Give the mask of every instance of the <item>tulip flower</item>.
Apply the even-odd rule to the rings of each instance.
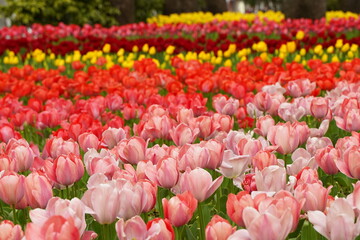
[[[211,220],[206,227],[205,234],[206,232],[206,239],[211,240],[225,240],[236,231],[236,228],[231,226],[229,222],[218,215],[214,215]]]
[[[121,240],[135,239],[140,240],[145,240],[147,235],[147,228],[145,223],[140,216],[135,216],[125,222],[122,218],[117,222],[115,226],[117,234],[117,237]]]
[[[162,199],[162,202],[164,210],[164,217],[168,219],[170,219],[169,220],[173,226],[178,227],[184,225],[190,221],[193,215],[193,214],[197,207],[197,201],[190,192],[186,191],[186,192],[177,195],[168,200],[165,198]]]
[[[14,223],[8,220],[3,220],[5,221],[0,222],[0,231],[1,233],[0,240],[20,240],[22,239],[24,234],[22,230],[20,225],[14,225]]]

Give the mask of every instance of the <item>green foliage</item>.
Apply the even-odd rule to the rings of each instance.
[[[90,24],[94,24],[98,23],[107,26],[117,24],[116,16],[120,14],[119,10],[112,7],[111,3],[107,0],[103,1],[104,0],[7,0],[7,5],[3,6],[0,6],[0,14],[11,19],[13,25],[30,25],[34,23],[49,24],[55,25],[61,22],[68,24],[74,24],[83,25],[87,23]]]
[[[136,22],[146,22],[146,19],[162,13],[163,8],[164,0],[136,0],[135,3],[135,7],[136,11],[135,14],[135,18]]]

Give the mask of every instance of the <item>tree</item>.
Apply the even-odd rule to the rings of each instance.
[[[201,9],[199,4],[198,1],[194,0],[165,0],[164,4],[164,8],[163,10],[164,14],[168,15],[173,13],[192,12],[200,11]]]
[[[120,25],[127,24],[135,22],[135,1],[133,0],[110,0],[111,3],[114,7],[115,8],[120,10],[120,15],[116,17]]]
[[[287,18],[303,18],[318,19],[324,17],[326,12],[326,0],[284,0],[283,3],[282,10]]]
[[[216,13],[221,13],[227,11],[227,5],[225,0],[206,0],[206,5],[207,11],[211,12],[215,14]]]

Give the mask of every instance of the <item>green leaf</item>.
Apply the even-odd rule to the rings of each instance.
[[[324,237],[316,231],[313,227],[309,222],[305,222],[302,228],[301,235],[301,240],[320,240],[327,239]]]

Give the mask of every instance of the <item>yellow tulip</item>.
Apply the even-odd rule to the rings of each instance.
[[[107,43],[103,46],[102,52],[103,51],[105,53],[109,53],[111,49],[111,45]]]
[[[298,40],[302,40],[304,38],[305,34],[302,30],[299,30],[296,35],[296,39]]]

